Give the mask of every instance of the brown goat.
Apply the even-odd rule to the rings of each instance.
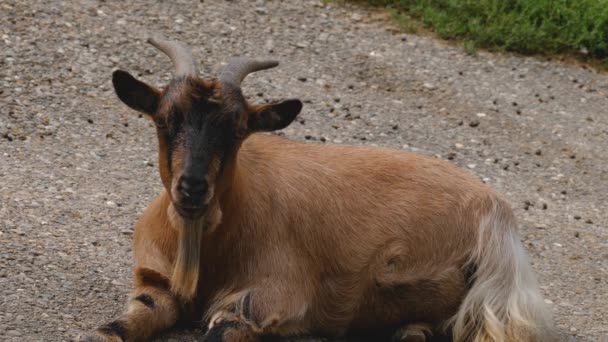
[[[551,333],[549,318],[519,237],[511,208],[500,196],[474,177],[444,161],[402,151],[368,147],[304,144],[262,133],[287,127],[303,107],[299,99],[260,105],[248,105],[239,87],[246,74],[278,65],[274,62],[235,57],[223,70],[219,78],[209,81],[198,79],[195,63],[188,49],[176,43],[152,38],[150,42],[170,57],[176,66],[175,79],[161,92],[120,70],[113,73],[113,83],[118,97],[131,108],[145,113],[155,122],[158,136],[160,174],[165,190],[150,204],[137,224],[134,232],[135,288],[124,315],[82,338],[86,341],[143,341],[181,321],[203,320],[208,328],[203,341],[257,341],[262,335],[323,334],[332,335],[367,334],[405,341],[426,341],[434,334],[451,336],[453,341],[549,341]]]

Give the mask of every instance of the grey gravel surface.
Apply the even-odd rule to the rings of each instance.
[[[123,1],[47,1],[0,1],[0,341],[67,341],[120,313],[131,285],[131,239],[133,222],[161,188],[157,170],[155,134],[151,123],[120,104],[113,92],[110,81],[112,69],[122,68],[153,84],[165,85],[172,71],[169,60],[143,41],[153,33],[190,43],[205,77],[210,77],[230,55],[244,54],[279,58],[281,67],[249,77],[244,89],[254,102],[295,96],[306,102],[300,120],[282,132],[289,138],[314,143],[368,144],[410,150],[448,160],[474,173],[507,196],[521,221],[521,231],[558,327],[569,336],[592,341],[608,340],[608,97],[608,76],[582,67],[535,58],[483,53],[471,57],[458,48],[429,37],[397,33],[383,15],[366,9],[311,1]],[[200,331],[192,330],[164,334],[158,341],[195,341]]]

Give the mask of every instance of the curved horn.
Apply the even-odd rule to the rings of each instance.
[[[249,74],[258,71],[276,67],[279,63],[278,61],[272,60],[253,59],[248,57],[232,57],[229,61],[227,65],[221,70],[219,78],[222,82],[230,83],[239,86],[245,77]]]
[[[146,41],[170,57],[175,66],[176,70],[174,75],[175,77],[184,76],[197,76],[197,67],[191,52],[189,48],[173,41],[169,41],[158,38],[150,38]]]

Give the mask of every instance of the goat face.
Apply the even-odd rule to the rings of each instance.
[[[202,216],[216,193],[217,183],[233,162],[241,142],[251,133],[261,131],[272,131],[286,127],[293,121],[302,108],[302,103],[298,100],[290,100],[254,106],[248,104],[241,92],[240,83],[247,73],[256,71],[255,61],[241,58],[233,61],[227,65],[219,79],[210,81],[200,80],[192,70],[188,73],[180,72],[180,61],[174,61],[178,70],[175,77],[165,89],[160,91],[136,79],[124,71],[115,71],[113,75],[113,84],[118,97],[131,108],[147,114],[155,122],[159,144],[159,165],[161,178],[176,210],[183,218],[194,219]],[[184,51],[177,51],[177,58],[184,57]],[[156,45],[176,43],[160,41]],[[171,53],[160,48],[174,59]]]

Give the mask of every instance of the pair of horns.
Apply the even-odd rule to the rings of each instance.
[[[158,38],[149,38],[148,42],[168,56],[172,61],[175,67],[175,77],[186,76],[197,76],[197,67],[191,51],[189,48],[179,43]],[[227,64],[220,72],[219,80],[226,83],[230,83],[239,86],[247,75],[254,72],[275,67],[279,64],[278,61],[270,60],[253,59],[248,57],[232,57]]]

